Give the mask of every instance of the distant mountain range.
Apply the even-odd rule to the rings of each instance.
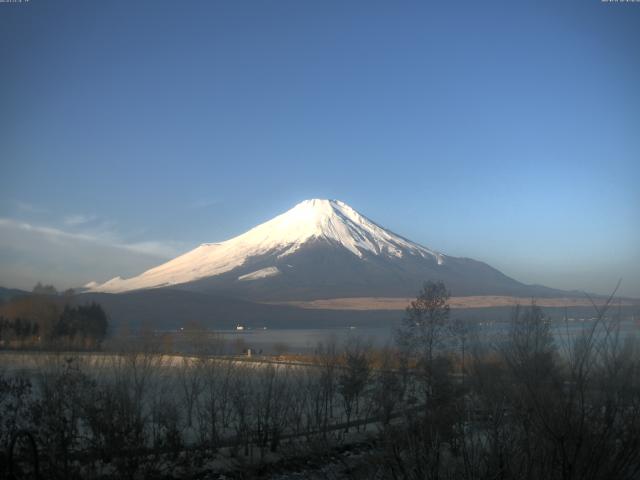
[[[20,296],[27,295],[31,293],[23,290],[1,287],[0,285],[0,304],[7,301]]]
[[[485,263],[473,259],[449,256],[406,239],[380,226],[341,201],[315,199],[303,201],[288,211],[232,239],[218,243],[206,243],[185,254],[132,278],[125,279],[118,277],[101,284],[92,282],[84,287],[88,293],[119,293],[156,289],[170,289],[217,295],[256,302],[278,302],[353,297],[414,297],[426,280],[443,280],[454,296],[483,295],[502,295],[524,297],[555,297],[571,295],[567,292],[537,285],[527,285],[511,278]]]

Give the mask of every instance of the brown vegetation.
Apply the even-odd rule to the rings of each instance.
[[[100,305],[93,302],[86,305],[72,305],[70,295],[35,294],[14,298],[0,306],[0,349],[49,349],[58,348],[90,350],[98,348],[107,334],[108,322],[106,314]],[[35,291],[53,287],[36,286]]]
[[[283,365],[280,360],[242,362],[236,357],[219,356],[192,330],[194,356],[163,355],[162,342],[126,343],[117,355],[40,354],[46,359],[34,373],[0,373],[0,450],[4,469],[12,441],[28,431],[38,446],[41,474],[55,478],[124,478],[191,477],[208,469],[223,472],[259,472],[259,465],[285,458],[315,458],[327,463],[338,446],[366,439],[358,460],[349,464],[349,478],[448,479],[634,479],[640,474],[640,352],[636,343],[618,336],[616,315],[606,315],[609,302],[603,308],[595,306],[596,322],[571,342],[558,346],[550,335],[549,323],[537,305],[515,309],[504,341],[491,346],[473,341],[473,330],[451,319],[447,292],[443,284],[426,284],[420,296],[411,303],[394,348],[376,349],[356,339],[342,345],[332,340],[318,346],[314,354]],[[15,449],[14,471],[26,471],[32,457],[25,449]],[[457,351],[441,349],[444,340],[458,338]]]
[[[289,305],[301,308],[312,309],[341,310],[404,310],[413,299],[409,298],[385,297],[352,297],[350,298],[340,298],[299,301],[278,302],[273,304]],[[531,297],[493,296],[469,296],[451,297],[448,303],[452,309],[501,307],[514,307],[518,305],[528,305],[531,301]],[[536,305],[543,307],[592,307],[591,301],[584,297],[560,297],[558,298],[536,298]],[[617,301],[616,305],[627,306],[640,306],[640,300],[625,299]],[[603,306],[607,302],[606,298],[595,299],[597,305]]]

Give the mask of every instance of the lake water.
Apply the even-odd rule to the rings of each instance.
[[[212,341],[223,340],[227,351],[242,351],[250,348],[254,354],[295,353],[312,353],[320,343],[325,344],[336,342],[339,346],[351,340],[358,340],[377,347],[393,344],[395,326],[379,327],[351,327],[304,329],[249,329],[241,331],[233,330],[218,330],[214,332],[201,332],[198,336],[200,341],[206,342],[208,337]],[[576,318],[566,322],[554,322],[551,328],[557,343],[565,343],[593,326],[593,320]],[[473,325],[474,334],[470,336],[476,341],[488,344],[498,342],[505,337],[508,331],[508,324],[501,322],[480,322]],[[619,333],[621,338],[632,336],[640,338],[640,321],[628,319],[619,323]],[[188,350],[188,340],[178,332],[172,332],[174,346],[179,350]]]

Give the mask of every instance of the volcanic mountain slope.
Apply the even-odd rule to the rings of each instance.
[[[454,295],[558,296],[567,293],[545,287],[525,285],[476,260],[448,256],[410,241],[383,228],[341,201],[313,199],[301,202],[290,210],[258,226],[239,236],[223,242],[203,244],[189,252],[133,278],[125,279],[117,277],[102,284],[87,284],[88,291],[114,293],[145,289],[170,288],[224,294],[256,301],[304,300],[341,297],[394,296],[413,297],[425,280],[443,280]]]

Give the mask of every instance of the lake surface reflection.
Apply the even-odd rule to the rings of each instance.
[[[203,341],[208,336],[224,341],[227,349],[242,350],[249,348],[256,354],[293,353],[312,353],[322,344],[336,343],[340,346],[351,340],[359,340],[376,347],[392,345],[394,341],[395,326],[391,325],[386,327],[352,327],[305,329],[271,329],[219,330],[212,332],[203,333]],[[507,338],[509,324],[502,322],[480,322],[469,324],[468,341],[487,345],[498,344]],[[590,319],[572,319],[566,322],[555,322],[550,326],[557,344],[565,344],[593,327],[594,321]],[[631,336],[640,338],[640,321],[628,319],[619,323],[618,334],[621,340]],[[454,348],[456,339],[450,335],[445,342],[449,348]],[[599,328],[598,335],[603,335]]]

